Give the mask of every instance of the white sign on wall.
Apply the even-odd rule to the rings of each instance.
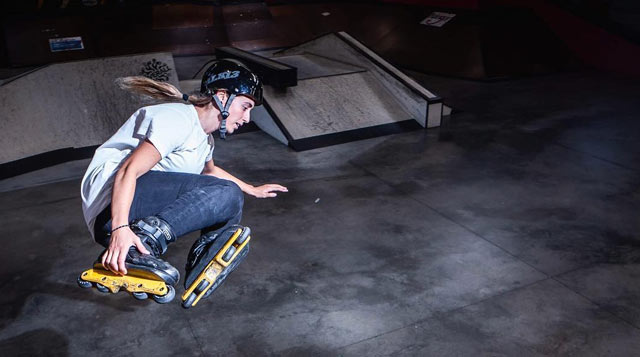
[[[426,18],[422,21],[420,23],[424,25],[432,26],[437,27],[441,27],[452,19],[457,15],[455,14],[440,12],[433,12]]]
[[[81,37],[66,37],[64,38],[59,38],[49,39],[49,43],[51,52],[55,52],[75,50],[80,50],[84,49],[83,41]]]

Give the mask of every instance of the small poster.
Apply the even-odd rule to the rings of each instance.
[[[75,50],[80,50],[84,49],[82,38],[78,36],[79,37],[70,37],[49,39],[49,43],[51,52],[55,52]]]
[[[447,13],[441,12],[433,12],[426,18],[421,22],[420,23],[424,25],[432,26],[437,27],[441,27],[444,25],[456,16],[456,14]]]

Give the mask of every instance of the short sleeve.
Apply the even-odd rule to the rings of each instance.
[[[178,112],[171,110],[164,109],[159,111],[151,118],[147,134],[147,138],[156,148],[159,152],[162,158],[163,158],[181,146],[186,141],[189,134],[189,127],[185,120],[184,116]]]
[[[209,133],[208,142],[210,148],[209,152],[206,158],[205,162],[208,162],[212,160],[213,158],[213,152],[215,148],[215,144],[213,136],[210,134]]]

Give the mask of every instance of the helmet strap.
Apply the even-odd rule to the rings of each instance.
[[[222,119],[219,130],[220,138],[224,140],[226,139],[227,128],[226,127],[226,120],[229,115],[228,110],[232,102],[235,97],[235,94],[230,94],[224,106],[218,96],[214,94],[213,98],[217,105],[220,110]]]

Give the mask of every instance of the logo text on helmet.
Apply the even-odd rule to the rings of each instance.
[[[227,79],[236,78],[240,75],[240,71],[226,71],[217,74],[211,77],[207,80],[207,84],[209,84],[221,79]]]

